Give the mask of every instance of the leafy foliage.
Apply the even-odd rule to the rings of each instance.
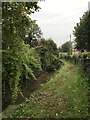
[[[82,67],[84,72],[89,78],[90,79],[90,53],[84,53],[81,57],[83,62],[82,63]],[[89,87],[90,85],[90,80],[89,81]]]
[[[70,41],[69,41],[65,43],[61,46],[61,51],[64,52],[68,52],[69,54],[72,46],[72,45]]]
[[[4,82],[3,86],[4,86],[8,85],[7,84],[8,81],[10,85],[9,88],[11,89],[13,97],[12,95],[12,99],[15,100],[18,94],[18,93],[20,86],[23,86],[19,84],[20,82],[20,81],[24,80],[24,84],[26,80],[30,80],[31,79],[36,80],[36,77],[35,76],[37,72],[38,70],[38,72],[41,71],[41,67],[39,57],[37,59],[35,56],[31,56],[29,46],[27,46],[23,43],[25,42],[21,42],[21,46],[20,50],[17,51],[19,52],[14,51],[6,50],[3,51],[3,84]],[[4,88],[6,87],[2,87]],[[7,92],[7,89],[6,90]]]
[[[2,30],[3,48],[3,57],[2,55],[3,63],[3,72],[2,70],[3,78],[3,98],[5,101],[5,95],[6,97],[9,93],[7,92],[11,91],[12,102],[13,101],[14,103],[16,99],[19,91],[21,78],[22,78],[22,73],[26,80],[27,79],[36,79],[36,78],[32,69],[31,67],[30,69],[30,63],[34,64],[33,65],[34,67],[35,65],[38,71],[39,67],[41,71],[41,69],[37,59],[34,60],[34,56],[33,59],[30,59],[30,51],[29,46],[24,44],[23,39],[24,38],[25,38],[27,28],[29,27],[31,23],[31,19],[29,18],[27,14],[30,14],[39,9],[36,2],[32,3],[31,1],[30,3],[24,2],[18,2],[20,3],[14,2],[3,2],[2,5]]]
[[[3,67],[2,71],[3,77],[2,75],[3,81],[2,79],[3,87],[3,103],[6,99],[4,98],[7,98],[7,102],[8,100],[8,95],[12,101],[13,102],[15,102],[20,90],[25,86],[25,88],[29,80],[35,80],[38,78],[37,77],[42,70],[49,71],[53,71],[59,68],[61,65],[60,61],[58,57],[58,53],[57,46],[54,42],[54,41],[50,39],[48,40],[42,40],[40,41],[42,33],[36,22],[31,20],[29,15],[35,11],[36,11],[40,8],[39,7],[37,4],[37,2],[18,2],[20,3],[14,2],[3,2],[2,5],[2,35],[3,43],[2,41],[3,47],[3,53],[2,57],[3,61]],[[29,33],[29,38],[26,42],[25,39],[26,35],[28,35]]]
[[[3,45],[3,49],[12,49],[13,45],[19,40],[16,41],[14,38],[17,36],[22,37],[20,38],[25,38],[26,30],[30,25],[32,23],[30,22],[31,20],[29,16],[26,14],[31,14],[31,13],[35,11],[33,10],[37,10],[40,8],[37,6],[37,2],[18,2],[20,3],[14,2],[3,2],[2,5],[2,29]],[[6,37],[7,36],[9,37]]]
[[[27,37],[25,39],[25,43],[30,45],[30,47],[34,47],[38,45],[38,41],[41,39],[42,33],[40,28],[36,23],[36,21],[32,21],[32,25],[31,23],[30,28],[28,28],[27,32],[28,30],[27,35]]]
[[[78,50],[80,50],[84,49],[88,51],[90,51],[90,39],[89,41],[90,37],[90,11],[85,12],[82,17],[81,19],[80,17],[80,22],[76,24],[78,25],[75,27],[74,26],[75,31],[74,29],[73,33],[76,38],[75,40],[77,44],[77,46],[76,46]]]
[[[49,39],[50,40],[46,40],[42,39],[39,43],[39,46],[35,49],[39,52],[38,53],[40,56],[41,57],[42,69],[46,71],[52,71],[56,70],[60,67],[62,62],[59,60],[58,53],[59,55],[57,47],[53,40]]]

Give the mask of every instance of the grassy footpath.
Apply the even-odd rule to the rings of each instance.
[[[86,118],[88,115],[88,94],[87,96],[88,90],[87,79],[80,74],[79,68],[71,63],[67,62],[65,62],[65,64],[61,69],[56,72],[54,77],[49,81],[45,84],[42,84],[41,87],[32,94],[29,99],[28,99],[19,106],[14,113],[11,114],[10,117],[17,118],[33,118],[31,117],[40,118]]]

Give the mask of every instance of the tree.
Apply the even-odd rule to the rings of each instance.
[[[74,29],[73,33],[76,38],[75,37],[76,44],[77,42],[76,46],[78,50],[80,50],[84,49],[88,51],[90,51],[90,11],[88,11],[84,13],[82,17],[81,19],[80,17],[80,22],[76,24],[78,25],[74,27]]]
[[[2,46],[3,44],[3,48],[2,61],[3,59],[2,68],[2,80],[3,92],[3,96],[4,100],[2,101],[6,100],[5,97],[6,97],[8,93],[7,92],[11,93],[12,94],[8,94],[12,97],[12,101],[15,102],[16,99],[19,92],[20,88],[21,77],[23,73],[24,70],[25,72],[25,78],[28,79],[35,79],[35,71],[30,67],[30,63],[36,68],[34,69],[39,69],[40,67],[39,63],[38,63],[37,59],[34,59],[34,57],[31,58],[29,46],[24,44],[23,37],[24,39],[27,32],[27,28],[30,27],[31,23],[31,20],[29,16],[28,18],[28,14],[30,14],[39,9],[39,7],[37,4],[37,2],[3,2],[2,5],[2,37],[3,41]]]
[[[61,50],[62,52],[66,52],[70,53],[71,48],[72,46],[71,47],[71,43],[72,42],[68,41],[61,46]]]
[[[31,28],[28,28],[27,32],[28,34],[26,38],[25,39],[25,43],[30,45],[30,47],[34,47],[38,45],[38,41],[41,39],[42,33],[40,28],[36,23],[36,21],[32,21],[32,23],[30,27]]]
[[[50,52],[51,52],[56,55],[59,54],[57,52],[58,48],[57,50],[57,44],[53,41],[54,40],[50,38],[45,40],[45,38],[41,38],[41,39],[38,44],[39,46],[46,47],[49,53]]]
[[[57,55],[57,45],[50,37],[47,41],[46,39],[46,44],[48,51],[52,52],[53,54]]]
[[[40,40],[37,48],[36,46],[36,51],[37,51],[41,59],[42,70],[43,69],[45,71],[52,71],[56,70],[61,66],[61,62],[58,56],[59,56],[59,54],[56,43],[53,43],[55,42],[51,39],[46,40],[43,38],[42,40],[41,38],[41,42]]]
[[[31,20],[29,16],[27,15],[32,13],[33,13],[33,12],[38,10],[39,8],[39,6],[37,6],[37,2],[3,2],[2,5],[2,36],[3,42],[2,46],[3,44],[3,49],[13,49],[12,47],[16,46],[14,45],[19,41],[14,38],[18,36],[22,38],[20,39],[25,38],[26,33],[26,29],[30,26],[31,22]]]

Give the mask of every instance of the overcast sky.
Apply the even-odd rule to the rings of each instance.
[[[38,4],[41,8],[40,11],[35,13],[36,14],[31,15],[31,18],[38,21],[37,22],[37,23],[41,29],[43,33],[43,35],[46,39],[49,38],[53,38],[53,39],[58,46],[59,46],[69,40],[70,33],[71,35],[72,33],[72,30],[74,30],[74,26],[75,26],[78,21],[79,23],[79,18],[82,17],[83,13],[87,11],[88,7],[88,1],[90,0],[44,0],[46,1],[41,1],[40,3],[40,0]],[[72,35],[72,39],[73,39],[73,35]]]

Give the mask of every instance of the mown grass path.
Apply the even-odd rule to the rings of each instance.
[[[86,118],[88,115],[88,91],[87,78],[86,78],[80,74],[82,73],[80,72],[78,67],[71,63],[67,62],[64,61],[64,65],[65,64],[61,69],[56,72],[54,77],[49,80],[46,84],[42,84],[40,88],[37,90],[31,95],[29,99],[28,99],[19,106],[14,113],[10,115],[11,117],[16,118],[33,118],[31,117],[40,118]]]

